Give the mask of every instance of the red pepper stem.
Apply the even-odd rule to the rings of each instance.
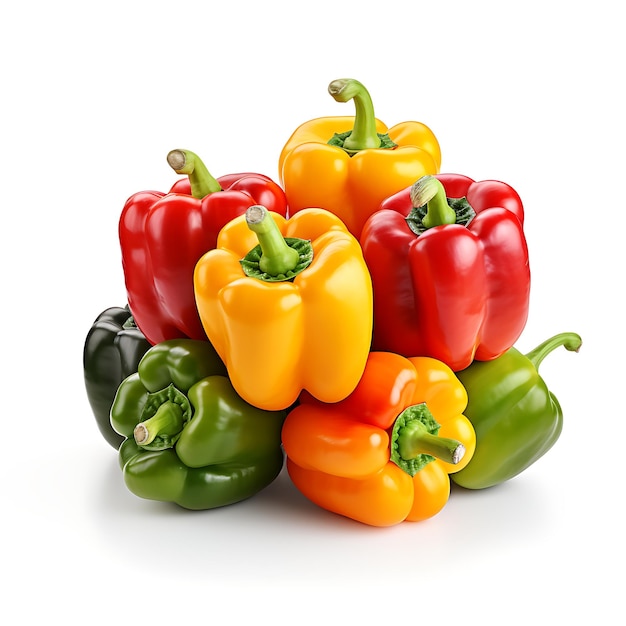
[[[153,442],[156,437],[160,435],[165,435],[169,436],[176,435],[183,429],[183,412],[181,407],[173,401],[167,401],[161,405],[153,416],[147,420],[136,425],[133,434],[135,440],[138,445],[143,446],[147,445]]]
[[[246,210],[245,218],[248,226],[257,236],[262,252],[259,262],[259,266],[262,271],[272,276],[284,275],[296,268],[300,259],[299,253],[287,244],[269,211],[263,205],[253,205]]]
[[[223,190],[219,183],[209,172],[202,160],[194,153],[188,150],[175,149],[169,152],[167,156],[168,163],[176,173],[188,175],[191,187],[191,193],[194,198],[202,199],[208,194]]]
[[[465,448],[463,444],[456,440],[445,438],[429,433],[425,425],[418,421],[413,421],[400,429],[398,440],[398,451],[401,457],[406,460],[410,460],[421,454],[427,454],[452,464],[457,464],[463,457],[465,453]]]
[[[418,208],[425,205],[427,206],[427,212],[422,221],[423,225],[428,229],[439,225],[450,224],[455,224],[457,219],[456,212],[448,203],[445,190],[441,182],[435,177],[431,175],[425,175],[415,182],[410,191],[410,197],[414,208]]]
[[[336,79],[329,84],[328,91],[337,102],[347,102],[353,99],[355,106],[355,117],[353,129],[349,136],[344,141],[344,148],[352,152],[361,150],[381,147],[381,139],[377,133],[376,121],[372,99],[366,88],[358,81],[354,79]]]
[[[578,334],[571,332],[564,332],[556,335],[550,338],[525,355],[537,370],[545,357],[558,347],[563,346],[569,351],[579,352],[582,343],[582,339]]]

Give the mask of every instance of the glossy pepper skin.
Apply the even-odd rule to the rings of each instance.
[[[322,117],[308,121],[297,128],[282,148],[278,163],[279,179],[285,190],[288,199],[290,215],[309,207],[321,207],[334,213],[341,218],[352,234],[359,238],[363,224],[384,198],[406,187],[423,175],[438,173],[441,163],[441,153],[438,141],[430,128],[420,122],[408,121],[397,124],[389,128],[375,116],[371,98],[364,86],[354,79],[339,79],[330,83],[329,92],[337,102],[355,101],[355,116]]]
[[[333,213],[317,208],[300,211],[288,220],[262,206],[251,206],[245,215],[231,221],[219,234],[217,248],[206,253],[196,264],[194,280],[197,306],[206,334],[225,364],[234,387],[245,400],[256,406],[269,410],[285,409],[294,404],[303,388],[324,402],[337,402],[351,393],[361,377],[370,348],[372,325],[372,294],[371,279],[358,242]]]
[[[551,449],[561,435],[563,424],[563,413],[560,404],[538,373],[539,364],[555,348],[563,346],[568,350],[578,352],[582,344],[581,337],[574,333],[561,333],[547,340],[525,356],[513,347],[496,359],[489,362],[476,362],[457,374],[468,392],[469,400],[466,415],[472,423],[476,433],[476,449],[473,457],[466,467],[452,476],[452,480],[460,486],[469,489],[482,489],[494,486],[514,478],[529,467]]]
[[[510,348],[521,334],[527,321],[530,290],[530,270],[527,245],[523,227],[524,212],[520,197],[512,187],[501,181],[476,181],[464,175],[444,174],[424,177],[411,186],[385,199],[377,212],[368,219],[360,239],[364,256],[371,272],[374,296],[374,324],[372,349],[395,352],[407,356],[416,354],[430,356],[444,362],[456,371],[466,368],[475,360],[486,361],[494,359]]]
[[[138,497],[175,503],[183,508],[195,510],[211,509],[239,502],[254,495],[273,482],[282,468],[284,458],[279,437],[285,413],[263,411],[244,402],[234,390],[226,374],[225,367],[208,341],[175,339],[165,341],[150,348],[139,363],[137,372],[121,382],[111,410],[111,422],[115,430],[126,438],[119,450],[119,458],[126,487]]]
[[[214,179],[196,154],[185,150],[173,150],[168,155],[168,163],[178,174],[187,174],[187,178],[177,181],[168,193],[149,191],[138,192],[128,199],[122,211],[119,222],[119,235],[124,273],[129,305],[137,324],[151,344],[174,338],[206,339],[195,305],[193,289],[193,273],[196,262],[206,251],[215,247],[219,230],[233,218],[244,213],[251,204],[262,201],[270,208],[285,216],[287,209],[285,194],[281,187],[265,175],[252,173],[230,175]]]
[[[138,363],[150,346],[144,335],[136,326],[127,306],[125,307],[110,307],[101,312],[93,323],[86,336],[83,353],[83,364],[84,382],[88,400],[100,432],[106,441],[117,450],[124,439],[110,426],[110,409],[120,383],[128,376],[137,371]]]
[[[465,390],[452,371],[444,364],[428,357],[405,358],[393,353],[371,352],[361,381],[352,394],[337,404],[323,404],[304,392],[298,405],[289,412],[283,427],[282,436],[289,475],[297,489],[312,502],[324,509],[368,525],[380,527],[391,526],[404,521],[420,521],[436,515],[447,503],[450,492],[450,473],[461,470],[471,459],[475,445],[475,435],[470,421],[462,414],[468,402]]]

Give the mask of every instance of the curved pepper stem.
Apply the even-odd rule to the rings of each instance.
[[[582,343],[582,339],[578,334],[571,332],[567,332],[558,334],[550,338],[525,355],[531,362],[536,369],[538,369],[543,359],[555,349],[561,346],[565,347],[569,351],[579,352]]]
[[[355,119],[353,129],[349,136],[344,141],[344,149],[352,151],[380,147],[381,141],[377,133],[373,103],[369,93],[362,83],[354,79],[336,79],[329,84],[328,91],[337,102],[347,102],[353,99],[355,106]]]
[[[407,473],[413,476],[427,464],[437,458],[452,464],[459,464],[465,453],[465,446],[460,442],[453,439],[440,437],[437,435],[440,426],[436,421],[425,403],[408,407],[397,418],[392,431],[391,444],[391,460]]]
[[[342,146],[346,151],[353,153],[365,149],[391,147],[396,144],[386,145],[390,141],[387,136],[377,134],[376,121],[372,99],[366,88],[358,81],[354,79],[337,79],[330,83],[328,89],[331,96],[338,102],[347,102],[353,99],[355,106],[355,119],[352,131],[342,137],[343,141]]]
[[[188,175],[191,187],[192,197],[200,199],[211,193],[223,190],[219,183],[209,172],[202,160],[194,153],[188,150],[175,149],[169,152],[167,156],[168,163],[176,173]]]
[[[153,442],[158,436],[169,439],[177,435],[182,431],[184,423],[182,407],[174,402],[169,401],[160,405],[156,412],[151,418],[136,425],[133,434],[136,443],[140,446],[147,446]]]
[[[443,185],[437,178],[431,175],[427,175],[422,177],[412,185],[410,192],[411,202],[415,208],[426,205],[427,209],[426,215],[423,217],[422,222],[427,229],[435,226],[447,224],[455,224],[457,220],[457,215],[454,209],[449,205]]]

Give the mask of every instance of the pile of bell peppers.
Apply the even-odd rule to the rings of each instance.
[[[278,179],[250,171],[213,177],[199,156],[187,149],[171,149],[165,160],[177,175],[168,192],[142,191],[130,196],[121,209],[118,234],[127,302],[101,311],[86,335],[83,356],[85,390],[100,434],[117,452],[124,485],[136,496],[199,511],[236,504],[268,488],[284,469],[297,490],[320,509],[372,526],[383,527],[429,519],[442,512],[454,489],[480,490],[505,483],[525,471],[557,442],[563,427],[563,410],[537,369],[545,357],[558,347],[578,352],[583,340],[574,332],[557,333],[524,355],[515,346],[529,319],[530,267],[522,199],[510,184],[496,180],[477,181],[464,174],[441,172],[441,147],[432,130],[422,122],[406,121],[388,127],[375,116],[372,98],[362,82],[349,78],[330,82],[328,92],[337,103],[354,103],[354,116],[320,117],[303,123],[288,138],[277,157]]]

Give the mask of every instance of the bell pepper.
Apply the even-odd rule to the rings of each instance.
[[[285,190],[291,215],[307,207],[321,207],[338,215],[357,239],[367,218],[376,210],[383,199],[409,185],[423,175],[438,173],[441,163],[441,153],[438,141],[430,128],[420,122],[410,121],[399,123],[389,128],[375,116],[372,100],[368,91],[361,83],[353,79],[339,79],[331,82],[328,89],[335,101],[344,103],[353,100],[356,115],[315,118],[299,126],[284,145],[279,156],[279,179]]]
[[[124,439],[110,426],[110,410],[118,387],[125,378],[136,371],[139,361],[151,346],[136,325],[128,307],[109,307],[98,315],[86,336],[83,352],[83,364],[84,382],[88,400],[100,432],[106,441],[117,450]]]
[[[509,480],[523,472],[551,449],[561,435],[563,424],[563,413],[559,402],[538,373],[538,369],[544,358],[560,345],[571,351],[578,352],[582,344],[580,336],[574,333],[561,333],[550,338],[525,355],[512,348],[496,359],[489,362],[476,362],[456,374],[467,390],[469,400],[465,415],[472,423],[476,433],[476,448],[474,456],[466,467],[452,476],[452,480],[459,486],[469,489],[482,489],[494,486]]]
[[[326,210],[318,208],[304,210],[287,219],[260,205],[252,205],[244,215],[231,221],[220,231],[216,249],[208,251],[196,264],[194,279],[197,307],[208,338],[225,364],[234,387],[245,400],[256,406],[269,410],[285,409],[294,404],[303,388],[325,402],[336,402],[347,396],[355,387],[364,369],[371,342],[372,318],[372,294],[371,279],[358,242],[347,230],[339,218]]]
[[[215,247],[219,230],[231,219],[244,213],[250,205],[263,200],[270,209],[286,215],[286,196],[278,184],[262,174],[244,173],[214,179],[198,156],[187,150],[173,150],[168,155],[168,163],[178,174],[185,174],[189,177],[176,182],[168,193],[152,191],[137,192],[128,199],[122,211],[119,223],[119,238],[121,247],[123,268],[129,304],[137,325],[152,345],[173,338],[206,339],[195,305],[193,289],[193,271],[197,261],[206,251]]]
[[[289,413],[283,426],[282,437],[289,475],[296,488],[313,503],[329,511],[372,526],[390,526],[405,521],[422,521],[439,513],[448,501],[450,493],[450,473],[462,470],[471,459],[475,445],[475,435],[470,422],[463,414],[468,398],[460,381],[444,363],[428,357],[403,357],[394,353],[371,352],[361,381],[347,398],[335,404],[324,404],[304,392],[298,404]]]
[[[111,423],[114,429],[126,438],[119,448],[119,461],[126,487],[138,497],[174,503],[186,509],[199,510],[215,508],[239,502],[259,492],[271,483],[281,471],[284,459],[280,438],[285,412],[268,412],[249,405],[236,394],[226,374],[224,366],[209,342],[189,339],[174,339],[165,341],[150,348],[139,363],[137,372],[126,378],[120,385],[111,409]]]
[[[419,355],[430,356],[446,363],[456,372],[468,367],[473,360],[486,361],[496,358],[511,347],[524,329],[528,314],[530,287],[530,272],[527,243],[523,229],[524,212],[520,197],[512,187],[501,181],[475,181],[464,175],[447,174],[422,177],[413,185],[387,198],[365,224],[360,241],[372,278],[374,297],[374,324],[372,349],[395,352],[406,356]]]

